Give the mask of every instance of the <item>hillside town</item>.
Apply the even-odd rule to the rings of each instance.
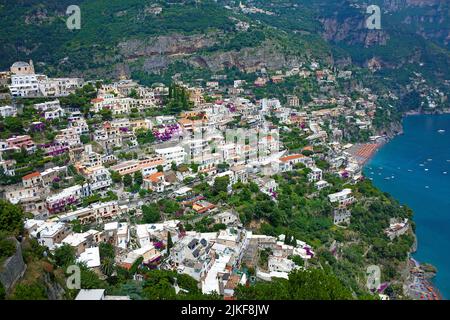
[[[355,88],[353,95],[347,95],[338,90],[338,82],[352,79],[352,72],[322,67],[316,62],[269,74],[262,69],[253,84],[241,79],[226,79],[226,75],[189,83],[175,79],[171,85],[156,83],[148,87],[128,79],[113,82],[104,80],[88,81],[77,78],[52,78],[36,73],[32,61],[14,63],[9,70],[1,73],[11,98],[11,104],[0,106],[0,114],[6,125],[0,143],[1,196],[12,204],[19,206],[29,215],[24,226],[26,233],[51,253],[70,245],[78,260],[104,279],[111,275],[100,254],[100,247],[106,243],[114,248],[113,267],[134,271],[134,280],[141,281],[136,268],[174,271],[194,278],[203,294],[217,294],[225,299],[235,299],[235,290],[239,285],[250,286],[256,282],[288,277],[290,271],[309,268],[321,244],[274,231],[265,233],[262,225],[272,221],[273,216],[264,216],[265,209],[243,210],[239,202],[244,193],[280,207],[285,204],[286,180],[297,179],[304,185],[303,197],[309,201],[323,199],[329,213],[325,218],[334,228],[346,230],[352,223],[353,205],[367,201],[356,186],[364,181],[363,166],[388,137],[376,125],[380,99],[395,99],[395,96],[379,97],[366,88]],[[251,90],[282,82],[300,78],[315,84],[318,93],[307,99],[292,94],[281,97],[254,98]],[[408,232],[409,225],[406,219],[387,228],[385,232],[390,241]],[[103,292],[81,290],[79,298],[105,299]],[[343,242],[328,249],[338,260]],[[177,293],[186,289],[174,284]]]

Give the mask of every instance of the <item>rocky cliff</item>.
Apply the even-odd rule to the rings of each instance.
[[[14,255],[6,259],[6,260],[3,264],[0,269],[0,280],[4,287],[7,292],[9,292],[20,278],[24,275],[27,267],[23,259],[21,246],[19,242],[14,238],[10,238],[15,242],[16,246],[16,251]]]

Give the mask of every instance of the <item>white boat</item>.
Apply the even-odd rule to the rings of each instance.
[[[440,133],[445,133],[445,130],[441,129],[437,131]]]

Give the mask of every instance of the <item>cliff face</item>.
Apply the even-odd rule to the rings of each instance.
[[[83,12],[98,13],[83,15],[81,30],[68,32],[65,23],[65,13],[69,0],[50,0],[43,4],[24,5],[25,0],[20,0],[17,5],[6,3],[0,11],[0,28],[5,31],[0,34],[0,64],[4,70],[18,59],[23,60],[33,59],[42,72],[54,76],[78,76],[90,79],[129,77],[135,72],[141,80],[146,78],[145,73],[184,72],[176,66],[173,71],[169,66],[179,60],[189,67],[204,68],[214,72],[230,67],[236,67],[248,73],[264,67],[271,71],[291,67],[305,61],[307,56],[324,64],[336,62],[339,66],[354,64],[375,69],[386,68],[399,68],[410,62],[432,62],[434,70],[442,70],[442,74],[448,73],[446,67],[449,51],[435,45],[448,46],[450,41],[449,0],[376,0],[382,10],[382,30],[367,30],[365,24],[367,0],[314,0],[297,2],[286,0],[272,2],[268,0],[259,1],[253,4],[276,13],[270,16],[245,14],[232,3],[232,9],[225,9],[224,4],[231,4],[226,0],[206,1],[199,5],[188,3],[162,3],[160,14],[154,14],[153,9],[143,2],[116,1],[114,7],[101,0],[84,1],[80,5]],[[247,32],[237,26],[236,21],[245,21],[250,26]],[[254,36],[259,32],[263,37]],[[329,52],[335,52],[334,58]]]
[[[247,48],[237,51],[218,52],[208,55],[200,55],[189,60],[192,65],[199,67],[206,67],[214,71],[218,71],[223,69],[226,67],[235,67],[248,72],[252,72],[262,67],[266,67],[270,70],[274,70],[278,69],[291,67],[298,64],[303,60],[298,56],[292,56],[285,54],[280,50],[275,49],[273,43],[266,42],[260,46],[253,48]]]
[[[322,35],[327,41],[339,42],[343,41],[350,45],[361,44],[365,47],[369,47],[377,45],[385,45],[390,38],[389,34],[383,30],[368,30],[365,26],[365,20],[360,17],[347,18],[343,21],[339,21],[335,16],[334,18],[322,18],[321,21],[324,30]]]
[[[125,41],[118,44],[119,51],[126,59],[130,59],[138,57],[146,57],[156,55],[190,54],[199,50],[200,49],[212,46],[218,42],[216,35],[212,34],[198,35],[186,35],[175,34],[168,36],[151,37],[144,40],[140,40],[134,39]]]
[[[383,12],[388,13],[389,15],[393,14],[393,17],[399,19],[402,25],[410,27],[410,30],[427,39],[433,40],[448,47],[450,43],[450,3],[446,0],[384,0],[381,6]]]
[[[198,35],[186,36],[175,34],[174,35],[151,38],[144,41],[135,39],[123,42],[118,45],[119,52],[123,56],[125,63],[130,64],[138,58],[143,59],[143,70],[150,73],[154,73],[159,72],[165,69],[172,63],[176,61],[182,61],[191,66],[201,68],[207,68],[214,72],[222,70],[226,68],[236,67],[242,71],[253,72],[262,67],[273,70],[292,67],[304,61],[301,57],[294,55],[289,55],[285,54],[280,50],[275,48],[276,44],[269,41],[264,42],[263,44],[254,48],[244,48],[240,50],[224,51],[217,50],[206,54],[201,50],[209,48],[220,42],[220,35]]]
[[[43,278],[43,282],[46,288],[47,294],[49,300],[64,300],[65,298],[65,291],[63,287],[52,277],[52,274],[48,273],[44,273]]]
[[[4,287],[7,292],[9,292],[15,284],[24,274],[27,267],[23,259],[22,255],[22,251],[20,243],[14,238],[10,239],[16,242],[16,250],[15,254],[7,259],[6,260],[0,270],[0,280]]]

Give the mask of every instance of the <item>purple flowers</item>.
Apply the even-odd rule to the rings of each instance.
[[[155,248],[159,250],[163,248],[164,246],[162,242],[163,241],[157,241],[159,242],[154,242],[153,244]]]
[[[226,105],[226,106],[230,112],[236,112],[237,110],[234,104],[230,103]]]
[[[170,124],[172,125],[168,125],[164,126],[162,125],[158,127],[159,128],[152,131],[153,135],[157,140],[162,141],[166,141],[170,140],[173,136],[173,135],[178,134],[180,129],[178,124]]]
[[[32,126],[31,130],[32,129],[34,131],[41,131],[45,130],[45,124],[41,122],[37,122],[39,123],[33,123]]]

